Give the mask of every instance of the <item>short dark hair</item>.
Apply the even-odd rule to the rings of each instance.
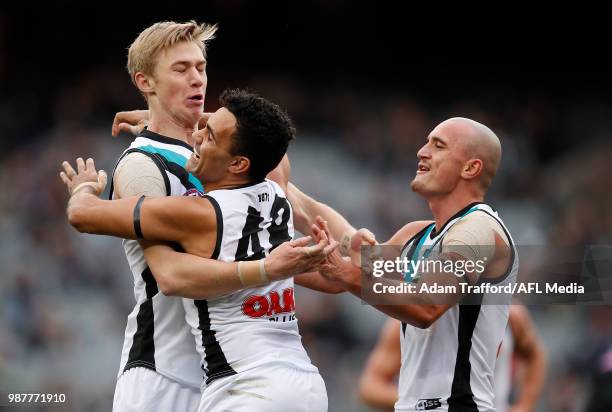
[[[230,151],[232,155],[242,155],[250,159],[249,177],[254,181],[263,180],[269,172],[273,170],[280,162],[287,150],[289,142],[295,137],[295,128],[288,114],[277,105],[262,97],[250,91],[238,89],[227,89],[222,94],[219,100],[221,105],[230,111],[237,118],[236,131],[232,137],[232,143]]]

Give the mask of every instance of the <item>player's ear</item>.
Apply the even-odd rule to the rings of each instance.
[[[150,76],[148,76],[141,72],[137,72],[134,76],[134,81],[140,92],[145,94],[149,94],[154,92],[155,83],[154,79]]]
[[[235,174],[240,174],[247,173],[250,168],[250,161],[247,157],[243,156],[235,156],[231,161],[228,169],[230,173]]]
[[[482,173],[483,169],[483,163],[481,159],[469,159],[465,164],[461,174],[462,177],[466,179],[472,179],[478,177]]]

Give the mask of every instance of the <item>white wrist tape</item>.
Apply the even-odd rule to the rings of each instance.
[[[265,269],[265,259],[260,259],[259,262],[259,267],[260,275],[265,284],[270,283],[270,281],[267,273]]]
[[[71,196],[75,195],[78,191],[85,187],[92,187],[94,190],[94,194],[99,195],[98,190],[99,192],[99,183],[97,182],[85,182],[76,186],[71,192]]]
[[[268,284],[270,281],[267,273],[265,269],[265,259],[261,259],[257,261],[238,261],[238,276],[243,287],[250,287]]]

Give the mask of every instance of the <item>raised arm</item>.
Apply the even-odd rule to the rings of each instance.
[[[118,136],[122,131],[133,135],[137,135],[148,125],[150,112],[147,110],[132,110],[130,111],[121,111],[116,113],[113,122],[111,132],[112,136]],[[202,113],[198,125],[198,129],[205,127],[208,119],[212,113]]]
[[[205,299],[219,296],[249,287],[261,285],[293,276],[300,273],[314,270],[335,247],[335,243],[330,245],[325,240],[309,247],[310,237],[304,237],[299,239],[281,244],[264,259],[246,262],[222,262],[176,251],[164,245],[155,245],[145,246],[145,255],[161,290],[166,295],[171,295],[197,299]],[[263,269],[265,276],[260,275]]]
[[[310,234],[311,226],[315,223],[316,217],[320,216],[328,222],[331,234],[339,241],[342,254],[346,255],[349,251],[348,242],[355,229],[341,214],[329,206],[316,200],[304,193],[289,181],[291,175],[289,158],[285,155],[278,167],[267,176],[278,183],[286,193],[293,210],[295,228],[304,234]],[[146,126],[150,113],[146,110],[120,111],[115,115],[112,127],[112,135],[116,136],[122,131],[136,135]],[[198,128],[204,127],[211,113],[202,113]]]
[[[324,293],[331,294],[336,294],[343,293],[346,291],[339,282],[335,282],[325,278],[318,272],[314,272],[304,273],[294,276],[294,281],[296,284],[309,289]]]
[[[134,197],[109,201],[100,199],[98,196],[104,189],[99,181],[100,175],[95,168],[93,158],[84,162],[82,158],[77,158],[77,173],[68,162],[63,162],[62,180],[66,183],[71,194],[67,207],[67,214],[70,222],[79,232],[116,236],[121,238],[172,241],[178,242],[186,249],[193,245],[195,236],[211,234],[213,243],[216,238],[216,213],[211,203],[206,199],[191,197],[172,197],[156,198]],[[104,173],[104,185],[106,182],[106,174]]]
[[[310,234],[312,226],[316,221],[318,215],[328,222],[330,234],[336,239],[342,239],[345,235],[349,237],[355,232],[354,228],[341,214],[331,207],[310,197],[293,184],[289,183],[287,189],[287,196],[293,208],[295,226],[301,233]]]
[[[345,292],[347,290],[341,282],[324,276],[319,272],[313,272],[309,273],[304,273],[294,277],[296,284],[317,291],[330,294],[336,294]],[[354,250],[349,250],[349,256],[345,257],[346,261],[351,260],[356,266],[360,267],[359,258],[360,253],[358,250],[362,244],[367,245],[372,245],[376,244],[373,234],[368,229],[361,229],[353,234],[348,244],[355,243]],[[330,242],[334,242],[333,237],[326,231],[319,230],[317,225],[320,224],[327,227],[327,224],[319,215],[316,219],[317,224],[313,225],[312,231],[315,241],[320,241],[320,236],[324,236],[329,238]]]
[[[304,234],[311,234],[311,227],[316,221],[317,215],[328,222],[330,233],[335,239],[342,239],[345,234],[349,239],[355,230],[343,216],[331,207],[310,197],[290,182],[291,174],[291,168],[289,158],[285,155],[278,166],[267,177],[275,181],[283,188],[292,207],[295,228]]]
[[[454,287],[455,292],[434,294],[426,293],[409,293],[399,295],[385,296],[385,304],[381,305],[379,300],[374,300],[373,294],[362,294],[362,279],[360,267],[354,265],[344,260],[335,252],[328,257],[328,265],[322,266],[321,272],[328,278],[341,282],[342,286],[351,293],[370,303],[379,310],[399,320],[420,328],[428,328],[432,324],[450,308],[461,301],[463,296],[459,284],[466,281],[471,282],[478,280],[478,276],[491,276],[490,269],[501,270],[505,271],[510,263],[507,240],[502,238],[496,233],[489,233],[488,227],[472,228],[473,224],[480,224],[480,219],[474,219],[459,227],[456,234],[449,231],[445,239],[440,255],[437,259],[444,261],[471,260],[472,256],[467,253],[465,247],[460,248],[456,245],[464,246],[461,240],[466,238],[459,232],[466,231],[477,236],[470,241],[469,245],[484,245],[489,252],[493,251],[494,256],[486,260],[484,272],[478,273],[466,270],[465,276],[458,277],[455,273],[441,272],[426,272],[421,275],[415,285],[418,292],[422,284]],[[400,230],[387,244],[392,245],[401,245],[431,222],[412,222]],[[386,277],[376,279],[383,286],[400,286],[402,281]],[[319,230],[327,230],[323,224]]]
[[[339,233],[338,238],[344,234],[344,237],[349,239],[354,230],[346,220],[338,213],[328,206],[316,201],[302,192],[289,182],[291,174],[291,168],[289,158],[285,155],[278,166],[274,170],[268,174],[268,178],[278,183],[285,192],[290,203],[291,203],[294,219],[294,224],[299,231],[304,234],[311,234],[311,226],[317,219],[317,213],[321,213],[325,217],[319,219],[328,218],[334,219],[330,225],[334,227],[336,232]],[[295,283],[301,286],[324,293],[335,294],[345,292],[345,289],[338,283],[325,278],[316,272],[302,274],[294,277]],[[344,253],[348,252],[345,248]]]
[[[115,200],[103,200],[91,192],[89,188],[85,188],[70,198],[67,208],[67,214],[71,225],[81,232],[113,236],[130,239],[142,239],[179,242],[184,248],[192,241],[196,234],[215,233],[216,227],[215,212],[211,203],[206,199],[186,197],[171,197],[159,198],[133,197]]]
[[[237,275],[237,263],[213,260],[177,251],[168,243],[141,240],[140,244],[143,249],[146,261],[158,285],[159,289],[163,294],[193,298],[210,298],[234,291],[244,287]],[[145,194],[149,196],[164,196],[166,192],[165,184],[160,171],[154,162],[144,154],[138,153],[130,153],[122,159],[115,169],[114,178],[115,195],[120,198]]]
[[[206,206],[205,199],[184,197],[180,198],[162,198],[148,199],[146,204],[141,205],[140,213],[134,213],[137,197],[104,202],[92,193],[101,194],[105,182],[101,182],[92,160],[88,159],[87,164],[81,159],[77,159],[78,174],[66,162],[61,176],[72,196],[69,202],[69,215],[72,223],[78,226],[81,231],[132,238],[136,237],[135,215],[140,215],[140,230],[144,238],[172,240],[178,242],[187,250],[195,255],[177,252],[165,244],[144,243],[147,261],[163,293],[194,298],[207,298],[289,277],[299,273],[315,270],[319,263],[336,248],[337,244],[322,238],[315,246],[308,246],[310,236],[291,242],[287,242],[278,247],[267,257],[259,261],[243,262],[242,272],[237,263],[217,261],[203,258],[211,256],[216,239],[216,218],[213,206]],[[168,215],[172,207],[187,208],[180,213],[193,216],[185,218],[177,218]],[[178,233],[186,226],[194,236]],[[213,215],[204,217],[207,207]],[[202,237],[208,237],[202,248]],[[208,223],[196,222],[199,218]],[[177,204],[168,201],[182,201]]]

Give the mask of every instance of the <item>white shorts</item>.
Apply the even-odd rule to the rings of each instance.
[[[113,412],[158,412],[179,411],[196,412],[201,396],[200,390],[177,382],[147,368],[137,367],[124,372],[118,379],[115,390],[113,405]]]
[[[213,381],[203,392],[198,412],[220,412],[224,411],[241,412],[326,412],[328,407],[327,393],[323,380],[318,372],[309,372],[278,365],[267,365]]]

